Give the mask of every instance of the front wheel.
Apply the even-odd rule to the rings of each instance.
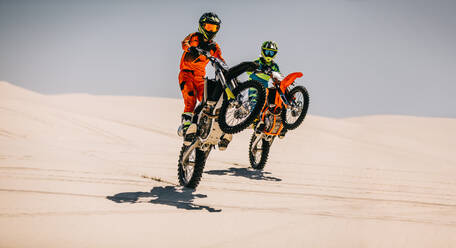
[[[249,158],[250,164],[252,168],[258,170],[262,170],[266,164],[267,161],[270,148],[270,142],[265,140],[265,139],[258,137],[253,133],[250,141],[249,148]],[[256,140],[256,139],[261,139],[255,144],[257,145],[254,144]]]
[[[305,87],[301,86],[295,86],[287,95],[288,100],[289,98],[290,103],[284,111],[282,111],[281,115],[283,122],[284,127],[289,130],[292,130],[298,127],[303,121],[307,113],[309,105],[309,95]]]
[[[266,92],[262,84],[254,80],[250,80],[243,83],[240,83],[238,87],[234,89],[233,93],[236,99],[229,101],[225,98],[222,104],[218,120],[221,130],[226,133],[231,134],[237,133],[248,127],[258,116],[264,104]]]
[[[207,156],[209,152],[206,153],[198,148],[194,148],[186,161],[183,161],[184,152],[185,153],[189,147],[184,145],[181,150],[178,163],[178,177],[180,185],[190,188],[196,188],[200,182],[203,172]]]

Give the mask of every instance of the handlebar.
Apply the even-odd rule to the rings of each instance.
[[[281,74],[277,72],[272,70],[273,69],[269,67],[265,70],[256,70],[267,75],[271,78],[273,83],[279,85],[284,78]]]
[[[197,47],[194,47],[196,51],[198,51],[199,54],[203,55],[209,59],[213,58],[209,52],[204,50]]]
[[[215,66],[214,64],[215,64],[219,67],[226,71],[227,69],[228,71],[228,66],[221,60],[220,59],[215,57],[210,54],[210,52],[197,47],[195,47],[196,51],[198,51],[198,53],[204,56],[211,61],[212,65]]]

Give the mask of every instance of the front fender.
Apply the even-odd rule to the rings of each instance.
[[[298,78],[299,78],[303,76],[303,73],[299,72],[293,72],[295,73],[291,73],[287,76],[281,81],[280,87],[283,93],[284,92],[288,87],[289,86]]]

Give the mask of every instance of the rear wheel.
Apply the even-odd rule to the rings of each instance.
[[[262,138],[261,138],[255,146],[253,146],[255,141],[258,137],[253,133],[250,141],[249,150],[249,159],[251,167],[257,170],[262,170],[266,164],[267,161],[270,148],[270,143]]]
[[[209,152],[206,153],[198,148],[194,148],[185,162],[183,159],[184,153],[190,148],[187,146],[183,146],[180,153],[178,164],[178,176],[180,185],[190,188],[196,188],[200,182],[203,172],[207,156]]]
[[[292,130],[298,127],[303,121],[307,113],[309,105],[309,95],[305,87],[301,86],[295,86],[287,95],[288,100],[289,99],[290,103],[284,111],[282,111],[281,115],[284,127],[289,130]]]
[[[264,104],[266,92],[262,84],[254,80],[250,80],[243,83],[240,83],[238,87],[234,89],[233,93],[235,97],[235,100],[229,101],[225,98],[221,107],[218,119],[219,125],[222,131],[229,134],[237,133],[248,127],[258,116]]]

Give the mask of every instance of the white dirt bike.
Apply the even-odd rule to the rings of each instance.
[[[197,132],[186,138],[191,140],[191,144],[182,146],[178,162],[178,176],[180,184],[186,187],[193,188],[197,187],[201,179],[207,158],[212,149],[216,147],[225,134],[235,134],[250,126],[260,112],[265,102],[265,89],[262,84],[254,80],[250,80],[243,82],[239,82],[237,77],[244,72],[257,70],[258,66],[255,62],[244,62],[230,68],[221,60],[210,55],[210,53],[202,49],[196,48],[199,53],[207,57],[210,61],[215,70],[215,79],[206,79],[202,103],[198,105],[194,112],[193,123],[197,123]],[[257,93],[255,99],[249,98],[249,90]],[[256,101],[256,104],[250,103]]]

